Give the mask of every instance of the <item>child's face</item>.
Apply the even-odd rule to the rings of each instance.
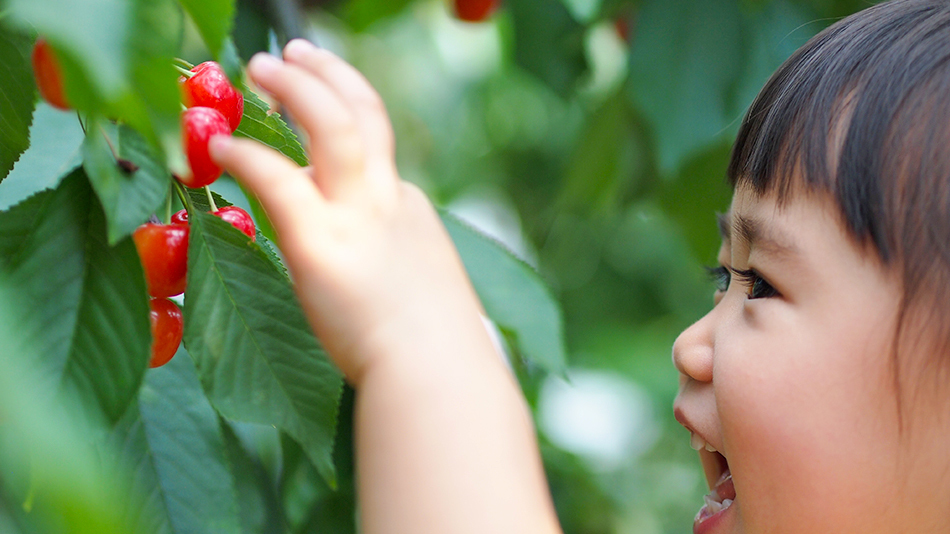
[[[732,274],[727,290],[717,292],[713,310],[679,336],[673,350],[674,363],[681,373],[681,390],[674,407],[676,418],[694,434],[694,447],[703,440],[721,453],[699,451],[710,487],[718,483],[727,467],[733,477],[734,503],[715,514],[716,504],[701,509],[694,528],[697,533],[744,532],[895,532],[914,524],[920,528],[948,530],[948,425],[934,416],[936,397],[903,393],[904,434],[899,430],[898,389],[894,371],[893,341],[901,294],[897,273],[883,269],[873,253],[866,252],[846,235],[830,199],[799,195],[779,208],[773,199],[759,197],[744,187],[738,188],[727,220],[718,262],[744,274]],[[733,497],[732,488],[726,479],[714,501]],[[901,377],[900,388],[914,390],[914,377]],[[908,418],[926,422],[907,431]]]

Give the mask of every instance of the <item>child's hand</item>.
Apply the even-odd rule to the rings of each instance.
[[[275,227],[302,304],[316,332],[333,359],[354,384],[379,360],[414,352],[410,344],[435,331],[448,329],[443,336],[458,326],[469,335],[481,335],[480,306],[456,252],[433,207],[417,188],[400,180],[395,167],[393,133],[381,99],[360,73],[337,57],[302,40],[291,41],[284,50],[284,61],[261,53],[248,64],[250,78],[282,103],[308,135],[311,167],[301,168],[276,151],[250,140],[218,137],[211,142],[212,156],[259,198]]]

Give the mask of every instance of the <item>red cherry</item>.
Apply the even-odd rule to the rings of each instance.
[[[498,6],[498,0],[453,0],[456,16],[461,20],[471,22],[480,22],[486,20]]]
[[[61,72],[55,53],[45,39],[37,38],[31,56],[33,69],[40,95],[51,105],[63,110],[69,110],[70,106],[64,95]]]
[[[239,207],[235,206],[225,206],[212,213],[227,222],[228,222],[248,236],[254,241],[256,239],[255,226],[252,218],[246,211]]]
[[[200,106],[187,109],[182,116],[182,132],[185,151],[190,167],[190,174],[178,178],[182,183],[190,188],[199,188],[213,183],[222,173],[222,168],[213,162],[208,151],[208,142],[214,135],[230,135],[231,131],[226,118],[215,109]]]
[[[192,68],[193,76],[189,78],[183,76],[179,78],[184,104],[188,107],[202,106],[216,109],[226,117],[232,132],[237,129],[243,116],[244,102],[243,94],[232,85],[219,64],[213,61],[207,61]]]
[[[186,209],[182,209],[171,216],[170,221],[173,224],[188,224],[188,215]]]
[[[225,206],[211,213],[232,225],[247,235],[254,241],[256,240],[256,229],[252,218],[246,211],[239,207],[235,206]],[[182,209],[171,216],[171,222],[178,224],[188,224],[188,217],[187,210]]]
[[[149,295],[156,297],[167,297],[180,294],[185,290],[186,282],[188,238],[189,229],[187,225],[175,224],[164,225],[151,223],[146,223],[138,228],[132,235],[144,269]]]
[[[152,340],[149,368],[154,368],[166,364],[175,354],[181,342],[183,334],[183,319],[181,309],[173,302],[164,298],[152,298],[149,303],[150,309],[150,317]]]

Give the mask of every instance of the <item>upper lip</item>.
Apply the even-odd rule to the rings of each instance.
[[[698,431],[685,412],[680,406],[674,405],[674,416],[676,420],[688,430],[689,430],[693,439],[697,438],[705,442],[705,445],[711,445],[714,450],[701,446],[699,452],[700,458],[709,487],[712,488],[719,480],[728,467],[726,458],[721,451],[721,444],[711,444],[706,435]]]

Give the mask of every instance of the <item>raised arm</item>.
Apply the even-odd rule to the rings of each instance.
[[[311,167],[301,168],[277,152],[253,141],[220,137],[211,141],[212,156],[259,198],[275,227],[300,300],[318,337],[357,391],[356,424],[357,476],[362,530],[367,533],[559,533],[527,407],[515,381],[496,352],[480,318],[481,307],[447,232],[424,194],[399,178],[394,161],[394,138],[381,98],[356,70],[332,54],[297,39],[286,46],[283,61],[268,55],[257,55],[247,67],[251,78],[283,104],[307,133]]]

